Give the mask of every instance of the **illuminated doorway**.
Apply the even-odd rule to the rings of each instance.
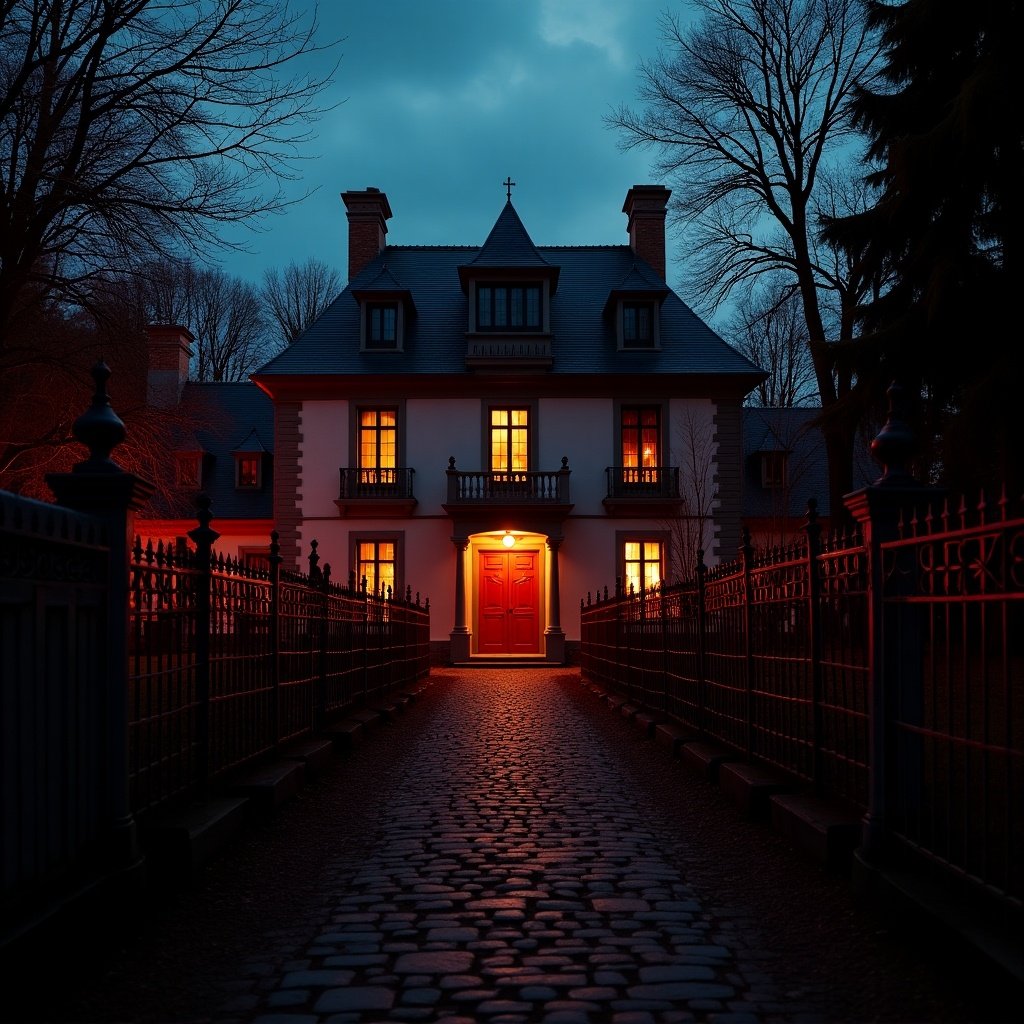
[[[540,653],[540,627],[541,559],[539,550],[523,549],[484,549],[479,551],[477,581],[478,635],[477,652],[484,655],[523,655]]]

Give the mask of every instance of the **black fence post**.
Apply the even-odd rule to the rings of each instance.
[[[894,591],[913,585],[910,571],[898,571],[884,563],[883,543],[897,539],[901,521],[913,515],[941,492],[921,485],[908,472],[907,465],[915,447],[914,437],[907,423],[903,389],[895,381],[888,389],[889,408],[887,421],[871,445],[872,453],[885,470],[876,482],[845,497],[846,506],[862,528],[867,566],[868,610],[868,727],[868,806],[864,819],[862,844],[857,856],[863,863],[885,859],[890,821],[890,795],[902,772],[907,786],[909,773],[920,771],[908,756],[904,765],[892,764],[895,738],[892,726],[893,705],[899,695],[901,718],[912,722],[916,713],[912,703],[920,698],[920,649],[901,650],[900,642],[886,641],[886,633],[898,638],[905,621],[916,615],[914,606],[893,609],[893,622],[886,621],[886,590],[891,576]],[[898,694],[899,681],[915,681]]]
[[[270,635],[271,675],[272,692],[271,699],[272,733],[276,745],[280,739],[281,730],[280,726],[281,714],[280,702],[281,692],[281,577],[280,572],[283,559],[280,553],[279,534],[275,529],[270,535],[269,569],[271,593]]]
[[[106,747],[103,792],[96,795],[108,830],[111,863],[123,868],[139,864],[141,858],[130,796],[128,736],[128,657],[130,590],[129,567],[134,536],[134,515],[154,490],[153,484],[125,471],[109,457],[125,436],[124,424],[112,409],[105,385],[112,372],[101,359],[91,371],[95,386],[91,407],[74,422],[73,434],[89,450],[89,458],[75,465],[70,473],[47,475],[46,480],[58,503],[68,508],[90,514],[106,522],[109,547],[109,571],[105,614],[106,686],[104,734],[101,741]]]
[[[313,717],[312,726],[315,733],[320,732],[326,724],[327,695],[329,616],[331,567],[326,562],[320,578],[320,599],[318,633],[317,639],[318,647],[318,667],[313,704]]]
[[[753,694],[754,676],[753,593],[751,571],[754,553],[748,528],[744,526],[740,550],[742,573],[742,597],[743,603],[742,626],[744,637],[744,709],[745,753],[748,758],[752,758],[754,751],[754,709]]]
[[[196,545],[195,608],[194,631],[196,666],[196,727],[197,749],[197,780],[200,791],[205,792],[210,778],[210,723],[211,633],[214,622],[211,615],[212,567],[212,546],[220,534],[211,528],[210,497],[201,493],[196,500],[199,525],[187,534]]]
[[[823,722],[824,700],[823,690],[821,585],[819,557],[821,549],[821,525],[818,520],[816,499],[810,498],[807,504],[807,517],[804,527],[807,539],[807,567],[808,579],[807,604],[812,701],[812,774],[815,791],[820,796],[824,794],[826,788],[823,770]]]
[[[697,588],[697,724],[698,732],[703,736],[706,732],[705,714],[706,698],[706,581],[707,567],[704,562],[704,549],[698,549],[696,570]]]
[[[668,626],[668,599],[664,583],[660,591],[660,615],[661,637],[661,674],[662,712],[667,714],[669,706],[668,684],[669,674],[668,665],[669,661]]]

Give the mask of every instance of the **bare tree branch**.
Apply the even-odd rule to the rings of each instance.
[[[286,344],[292,344],[333,300],[341,290],[343,283],[339,273],[321,260],[311,257],[300,265],[292,261],[282,272],[275,268],[265,271],[261,295],[270,318],[276,323]]]
[[[869,285],[855,265],[837,262],[834,251],[822,250],[818,240],[821,191],[834,179],[833,169],[849,159],[855,136],[848,106],[855,89],[873,79],[880,45],[865,21],[860,0],[694,0],[701,18],[686,28],[674,15],[662,16],[664,49],[640,67],[639,111],[622,105],[605,122],[619,131],[623,149],[639,147],[655,150],[654,173],[672,187],[671,214],[680,231],[686,276],[684,290],[699,308],[715,309],[739,287],[749,288],[763,275],[782,275],[798,295],[818,393],[829,415],[823,422],[830,467],[830,491],[837,508],[852,479],[852,447],[858,410],[854,376],[837,368],[837,357],[853,340],[854,310]]]
[[[273,184],[292,176],[317,118],[324,112],[317,100],[335,72],[309,74],[307,57],[335,46],[316,43],[316,13],[297,12],[284,0],[63,0],[5,0],[0,8],[0,354],[10,339],[12,319],[26,303],[47,295],[77,303],[87,300],[91,279],[103,271],[126,272],[142,257],[173,250],[200,252],[225,245],[217,230],[224,223],[254,223],[288,204],[283,192]]]

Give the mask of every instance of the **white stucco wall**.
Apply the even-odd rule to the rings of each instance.
[[[351,567],[353,535],[401,535],[403,556],[402,583],[430,601],[432,640],[447,640],[454,623],[455,561],[451,522],[442,507],[447,495],[446,471],[450,455],[455,457],[458,470],[486,470],[484,403],[478,397],[446,399],[411,399],[406,402],[399,459],[402,466],[415,468],[414,489],[418,504],[409,518],[341,518],[333,501],[338,495],[338,469],[351,463],[348,401],[308,401],[302,405],[301,505],[304,518],[300,539],[303,569],[312,538],[317,540],[321,563],[331,563],[334,580],[346,581]],[[668,523],[656,518],[611,517],[605,512],[606,467],[620,463],[614,398],[540,399],[535,419],[537,470],[557,471],[564,455],[569,458],[573,512],[564,525],[564,542],[560,549],[561,625],[569,641],[578,640],[580,599],[614,587],[619,569],[618,539],[624,532],[640,535],[665,532]],[[669,402],[663,464],[680,466],[682,485],[686,487],[691,436],[708,446],[703,458],[715,460],[713,401],[700,399],[673,399]],[[714,464],[709,468],[708,483],[713,490]]]
[[[449,457],[455,457],[457,468],[464,471],[484,469],[481,464],[482,426],[482,407],[479,398],[436,400],[416,399],[406,402],[405,456],[403,464],[416,469],[414,491],[418,502],[414,516],[443,515],[442,503],[447,499],[447,470]]]
[[[588,399],[559,398],[542,400],[539,405],[538,470],[551,471],[560,469],[562,456],[569,458],[571,495],[574,505],[573,515],[604,514],[602,501],[606,493],[605,467],[616,464],[612,461],[615,429],[612,400],[608,398]]]
[[[345,401],[304,401],[301,408],[300,428],[303,440],[299,466],[301,483],[301,513],[306,518],[338,515],[334,501],[339,495],[339,469],[349,465],[349,403]]]

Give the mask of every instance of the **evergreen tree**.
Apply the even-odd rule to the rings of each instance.
[[[855,121],[870,137],[870,156],[878,168],[867,179],[878,191],[877,201],[867,212],[826,223],[826,237],[840,242],[874,272],[890,274],[889,283],[863,311],[864,343],[852,349],[861,380],[873,376],[880,399],[889,380],[898,378],[922,397],[925,455],[934,477],[959,489],[1007,483],[1016,494],[1024,487],[1022,417],[1010,415],[1016,396],[1016,344],[1010,341],[1021,283],[1021,190],[1024,183],[1024,127],[1019,60],[1022,4],[1013,0],[978,0],[952,8],[943,0],[909,0],[897,6],[869,0],[869,22],[881,31],[887,60],[878,87],[858,90],[854,103]]]

